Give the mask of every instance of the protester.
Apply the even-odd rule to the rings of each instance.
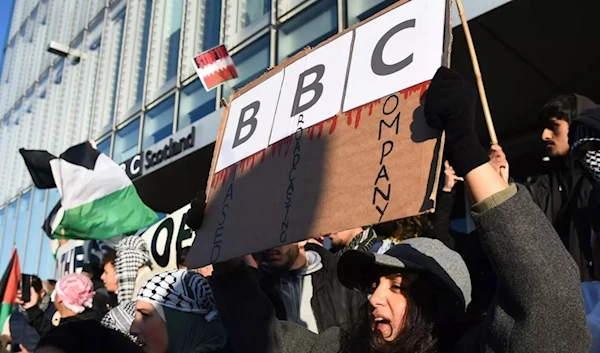
[[[102,274],[102,269],[98,266],[91,263],[87,263],[83,265],[82,273],[92,281],[95,293],[93,301],[93,308],[98,314],[100,320],[107,313],[110,307],[110,298],[109,293],[105,286],[101,278]]]
[[[421,238],[410,239],[390,249],[385,255],[351,250],[340,258],[338,273],[341,282],[350,287],[361,289],[370,299],[361,319],[350,331],[332,327],[318,335],[294,323],[276,320],[271,303],[260,291],[246,267],[239,258],[215,265],[211,283],[224,324],[237,351],[250,352],[421,352],[510,352],[517,351],[556,352],[587,352],[590,346],[590,336],[586,326],[576,266],[565,251],[553,228],[525,191],[507,183],[489,163],[488,155],[479,144],[474,128],[475,94],[471,86],[450,69],[440,68],[432,81],[425,102],[425,115],[430,126],[445,130],[449,162],[460,176],[464,176],[474,202],[473,215],[480,230],[481,241],[498,273],[497,301],[490,309],[491,316],[474,332],[460,332],[454,324],[460,320],[470,300],[471,285],[467,268],[459,255],[435,239]]]
[[[61,278],[57,283],[54,293],[54,305],[61,316],[60,325],[72,322],[78,322],[88,320],[98,320],[98,314],[92,308],[93,299],[94,295],[92,282],[85,275],[79,274],[71,274]],[[38,292],[32,291],[30,296],[31,300],[25,304],[19,297],[16,302],[21,305],[25,310],[31,326],[35,328],[39,336],[43,338],[47,334],[54,328],[51,319],[48,318],[37,304],[39,300]]]
[[[196,272],[184,270],[177,270],[161,273],[154,276],[144,285],[139,293],[136,308],[135,320],[131,326],[130,333],[137,338],[137,342],[147,353],[165,353],[226,352],[227,336],[217,313],[212,290],[203,276]],[[250,320],[247,325],[253,325]]]
[[[20,304],[10,317],[10,331],[12,340],[11,349],[12,352],[19,352],[23,350],[32,351],[37,345],[40,338],[35,328],[29,325],[29,320],[26,313],[26,309]],[[42,312],[44,317],[51,320],[56,310],[51,303],[50,294],[46,292],[39,277],[31,274],[31,285],[30,292],[35,292],[36,302],[34,303],[37,307]],[[21,297],[21,292],[19,291],[18,296]]]
[[[117,332],[102,326],[98,321],[83,321],[75,323],[68,323],[57,328],[43,338],[34,352],[37,353],[79,353],[83,352],[90,353],[140,353],[144,351],[125,336]]]
[[[586,207],[589,193],[594,183],[592,175],[582,166],[581,162],[573,159],[570,153],[569,140],[568,135],[572,121],[586,110],[597,105],[589,99],[575,94],[567,94],[553,97],[542,109],[540,119],[545,126],[541,138],[545,142],[548,155],[551,159],[549,171],[538,177],[536,182],[524,184],[530,192],[534,201],[544,212],[555,228],[564,244],[575,260],[580,270],[580,280],[585,281],[595,280],[591,247],[589,239],[590,225],[580,211]],[[491,161],[495,168],[508,167],[505,155],[500,146],[493,146],[490,153]]]
[[[132,324],[135,317],[135,307],[136,305],[134,301],[131,301],[120,304],[114,308],[109,311],[104,317],[101,322],[103,326],[112,329],[121,333],[125,335],[135,342],[136,338],[129,333]]]
[[[262,291],[272,300],[277,318],[297,323],[316,333],[323,332],[329,327],[346,325],[352,318],[358,317],[358,309],[366,300],[358,293],[347,289],[339,281],[337,277],[337,258],[327,250],[319,245],[304,242],[286,245],[267,250],[265,254],[265,262],[260,265],[260,272],[263,277],[258,277]]]
[[[103,260],[104,274],[103,272],[102,279],[108,291],[117,294],[117,300],[119,304],[130,301],[135,300],[142,285],[153,275],[149,263],[150,258],[146,243],[140,236],[128,236],[120,240],[116,246],[116,251],[107,250]]]

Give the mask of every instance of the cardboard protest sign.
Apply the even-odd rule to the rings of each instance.
[[[71,240],[67,241],[64,241],[58,248],[56,252],[57,280],[69,274],[82,272],[84,264],[90,262],[97,264],[101,264],[102,254],[101,246],[96,241]]]
[[[410,2],[401,1],[364,22],[343,32],[313,49],[306,49],[234,94],[225,110],[216,145],[207,193],[208,205],[202,228],[198,231],[187,262],[192,267],[198,267],[269,248],[339,231],[416,215],[433,210],[443,144],[439,133],[426,125],[421,104],[430,80],[439,66],[448,64],[450,25],[448,20],[449,4],[444,0],[414,0]]]
[[[186,206],[178,210],[166,217],[147,229],[141,236],[147,243],[152,264],[152,273],[158,273],[163,272],[168,270],[177,269],[177,257],[182,248],[191,246],[194,238],[194,234],[185,224],[185,215],[190,206]]]
[[[224,45],[220,45],[220,46],[210,49],[200,54],[193,58],[194,66],[199,77],[206,91],[209,91],[228,80],[239,77],[233,61],[226,48]]]

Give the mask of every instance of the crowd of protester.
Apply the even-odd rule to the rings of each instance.
[[[501,146],[482,147],[474,130],[476,91],[452,70],[442,68],[436,73],[423,103],[428,125],[446,132],[446,159],[436,203],[436,212],[376,225],[367,225],[319,238],[278,247],[195,270],[186,268],[187,248],[178,253],[177,270],[153,274],[147,244],[138,236],[123,237],[114,248],[105,250],[102,264],[86,264],[82,273],[64,276],[55,283],[45,283],[33,275],[30,301],[18,300],[18,308],[10,317],[8,329],[3,330],[3,347],[8,346],[12,352],[147,352],[151,353],[250,352],[264,353],[279,352],[392,352],[589,352],[592,344],[580,283],[600,280],[600,240],[596,236],[600,230],[600,122],[600,109],[589,99],[573,94],[555,96],[541,110],[542,137],[552,162],[549,172],[526,184],[503,179],[499,170],[510,166]],[[477,230],[469,234],[460,234],[449,227],[457,184],[463,181],[468,189]],[[185,220],[191,229],[201,229],[205,206],[202,192],[198,194]]]

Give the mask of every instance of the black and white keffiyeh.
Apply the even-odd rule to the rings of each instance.
[[[600,143],[600,133],[587,127],[584,125],[578,125],[574,134],[574,142],[572,148],[576,153],[577,158],[581,161],[583,165],[594,178],[596,181],[600,181],[600,151],[596,150],[579,151],[579,148],[586,143],[591,142],[595,142]]]
[[[129,333],[130,329],[135,317],[135,302],[130,301],[128,302],[122,303],[112,309],[105,315],[101,321],[101,324],[106,327],[121,333],[125,335],[135,342],[136,338]]]
[[[146,242],[140,236],[128,236],[120,240],[116,247],[116,256],[115,265],[116,275],[118,282],[118,291],[117,295],[118,303],[122,303],[130,301],[134,298],[134,291],[138,270],[149,261],[149,254]]]
[[[212,291],[205,277],[196,272],[187,270],[176,270],[161,273],[156,275],[147,282],[139,292],[138,299],[153,304],[179,311],[199,314],[204,316],[207,322],[212,321],[217,315],[216,306]]]

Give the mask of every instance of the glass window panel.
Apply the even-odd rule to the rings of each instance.
[[[186,127],[203,117],[214,111],[216,106],[216,90],[212,90],[208,92],[205,90],[200,80],[197,79],[189,85],[183,89],[180,95],[178,124],[177,126],[178,130]]]
[[[172,134],[174,111],[174,103],[175,97],[173,95],[162,102],[150,110],[145,114],[142,141],[142,148],[144,149],[156,143]]]
[[[98,143],[97,144],[97,150],[110,157],[110,150],[111,138],[109,135],[109,137],[105,139]]]
[[[347,6],[348,26],[351,26],[357,23],[366,19],[395,2],[397,0],[347,0]]]
[[[93,121],[91,136],[95,137],[100,136],[112,129],[113,125],[115,103],[123,40],[123,36],[125,20],[125,10],[126,0],[121,0],[116,2],[111,6],[103,35],[104,44],[100,50],[100,59],[97,74],[101,79],[96,80],[96,90],[94,98]]]
[[[8,264],[13,247],[13,241],[14,229],[16,224],[17,208],[17,201],[14,201],[6,207],[6,217],[4,223],[4,231],[2,235],[2,246],[0,256],[0,268],[4,269]]]
[[[229,48],[233,48],[247,38],[269,25],[271,8],[271,0],[226,0],[225,15],[225,29],[224,37],[225,43]]]
[[[100,17],[91,24],[85,39],[85,43],[83,49],[85,53],[86,57],[81,63],[82,67],[80,67],[81,73],[80,89],[78,93],[80,96],[78,99],[81,105],[80,110],[80,118],[76,122],[81,140],[97,138],[99,136],[90,136],[90,128],[92,121],[92,113],[94,102],[94,98],[96,87],[97,71],[100,59],[100,53],[103,22],[104,18]]]
[[[286,59],[292,56],[307,46],[314,46],[338,32],[337,2],[333,0],[323,0],[282,24],[278,32],[278,63],[282,62]]]
[[[53,279],[55,278],[55,271],[56,265],[54,257],[53,249],[50,238],[44,234],[42,237],[42,246],[40,254],[39,265],[37,273],[42,280]],[[59,193],[57,189],[50,189],[48,193],[48,200],[47,205],[44,214],[46,218],[60,199]]]
[[[139,133],[140,123],[140,119],[138,118],[133,121],[115,133],[115,140],[113,154],[113,159],[116,163],[120,163],[132,157],[137,154],[138,146]]]
[[[26,240],[27,232],[28,221],[31,197],[31,191],[27,192],[20,197],[19,208],[17,220],[17,225],[15,235],[15,246],[19,255],[22,261],[25,251],[25,244]]]
[[[183,0],[155,0],[153,16],[151,41],[149,55],[150,55],[148,71],[147,94],[147,102],[151,102],[157,98],[163,93],[175,86],[177,77],[178,62]]]
[[[221,0],[186,0],[186,10],[183,39],[183,54],[181,59],[182,65],[182,80],[187,79],[195,73],[195,69],[192,60],[194,56],[204,51],[219,45],[220,36]]]
[[[270,60],[269,45],[270,41],[268,35],[263,37],[254,43],[232,56],[234,62],[236,66],[238,74],[238,78],[231,80],[230,84],[234,90],[242,87],[253,80],[257,78],[268,69]],[[227,101],[231,93],[227,87],[223,87],[223,96]]]
[[[145,77],[146,65],[151,19],[153,0],[130,0],[127,9],[127,22],[125,31],[123,59],[121,65],[121,75],[119,81],[119,95],[117,107],[117,124],[121,123],[141,110],[143,94],[143,88]]]
[[[277,3],[277,15],[280,17],[286,14],[301,4],[307,2],[307,0],[278,0]]]
[[[44,209],[46,197],[46,190],[34,189],[32,201],[31,212],[26,248],[24,256],[24,263],[23,272],[29,274],[35,274],[37,271],[37,267],[39,258],[40,248],[42,241],[43,232],[41,228],[45,218]]]

